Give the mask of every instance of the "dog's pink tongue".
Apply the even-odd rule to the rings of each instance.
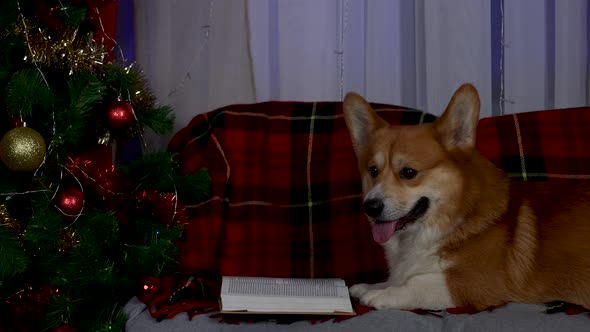
[[[375,241],[381,244],[385,243],[386,242],[391,238],[394,233],[396,224],[396,222],[390,222],[386,223],[373,223],[372,226],[372,233]]]

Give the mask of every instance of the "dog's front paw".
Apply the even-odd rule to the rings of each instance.
[[[352,297],[355,298],[360,299],[370,288],[370,284],[361,283],[352,286],[349,288],[349,292]]]
[[[371,289],[364,292],[359,298],[359,302],[363,305],[374,308],[379,310],[383,309],[392,308],[398,308],[397,302],[392,293],[391,295],[390,289],[386,288],[387,289]]]
[[[367,290],[366,292],[359,297],[359,302],[363,305],[374,308],[379,310],[384,309],[417,309],[419,304],[418,300],[408,288],[402,287],[386,287],[384,288],[375,288]]]

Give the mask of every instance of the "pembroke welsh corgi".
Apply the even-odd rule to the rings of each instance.
[[[345,120],[350,132],[362,179],[364,211],[368,218],[374,239],[382,245],[389,267],[389,277],[385,282],[377,284],[357,284],[350,287],[350,294],[362,304],[376,308],[421,309],[435,310],[456,307],[471,307],[480,310],[509,302],[542,303],[558,300],[590,308],[590,186],[573,180],[530,182],[512,180],[475,149],[476,128],[479,120],[480,101],[477,90],[471,84],[464,84],[456,91],[443,114],[432,123],[408,126],[391,126],[376,113],[362,97],[354,93],[347,94],[343,104]]]

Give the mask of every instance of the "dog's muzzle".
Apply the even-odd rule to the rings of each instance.
[[[429,207],[430,200],[426,197],[421,197],[407,214],[396,220],[383,220],[379,217],[381,217],[384,209],[384,202],[380,199],[369,199],[363,202],[363,206],[365,214],[369,217],[373,219],[377,223],[386,223],[394,221],[399,221],[398,229],[402,228],[407,224],[412,222],[418,219],[424,215]]]
[[[363,204],[364,211],[366,215],[370,217],[375,219],[380,216],[384,208],[384,204],[382,200],[378,199],[368,199],[370,200],[366,200]]]

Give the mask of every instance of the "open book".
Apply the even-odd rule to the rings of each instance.
[[[332,315],[345,314],[350,315],[354,313],[349,295],[348,288],[342,279],[307,279],[285,278],[239,277],[233,277],[223,276],[222,283],[220,301],[221,312],[225,313],[290,314],[328,314]]]

